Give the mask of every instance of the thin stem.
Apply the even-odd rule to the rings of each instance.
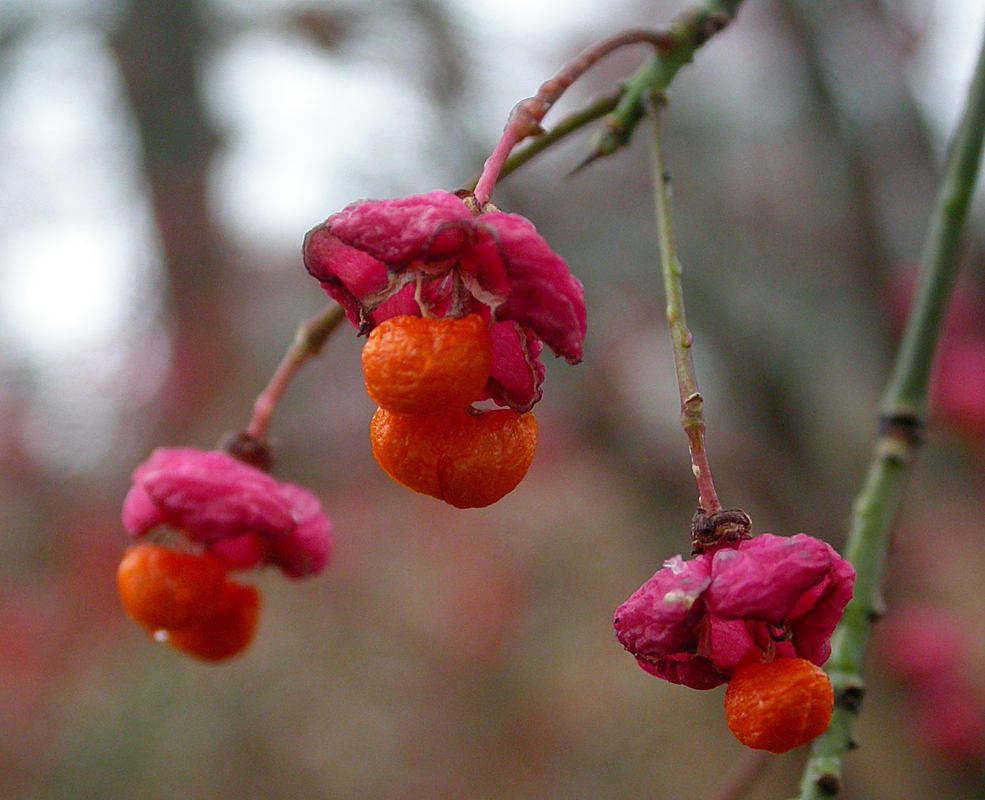
[[[246,430],[248,435],[261,442],[265,441],[271,417],[292,379],[305,362],[319,353],[329,337],[343,320],[345,316],[342,306],[332,303],[319,314],[300,325],[292,342],[267,385],[256,399],[252,417]]]
[[[561,120],[551,129],[512,153],[502,166],[498,180],[502,179],[521,167],[538,155],[566,137],[613,110],[618,102],[622,90],[599,98],[584,108],[569,115]],[[469,183],[469,188],[474,190],[478,180],[478,177]]]
[[[917,294],[882,404],[882,430],[876,444],[866,481],[854,504],[846,555],[857,571],[855,594],[832,641],[832,655],[826,667],[835,689],[836,705],[831,727],[813,745],[801,785],[801,800],[831,797],[839,792],[843,753],[853,747],[855,725],[864,689],[862,671],[872,623],[882,612],[881,584],[890,530],[919,441],[926,412],[929,378],[942,321],[958,273],[961,236],[978,174],[985,135],[985,39],[982,47],[926,236]]]
[[[600,59],[622,47],[635,44],[646,43],[655,46],[659,51],[674,44],[665,30],[631,29],[596,43],[565,64],[554,77],[543,83],[535,96],[520,101],[511,112],[501,138],[493,152],[487,160],[475,188],[475,198],[480,205],[488,202],[501,171],[513,148],[525,138],[543,133],[540,124],[547,112],[568,87]]]
[[[655,102],[648,105],[655,132],[651,141],[653,179],[663,281],[666,297],[666,314],[672,343],[681,404],[681,423],[688,438],[693,472],[699,492],[699,506],[710,515],[722,509],[715,488],[704,442],[705,428],[703,413],[703,399],[699,391],[692,353],[693,337],[686,324],[682,280],[682,268],[675,251],[670,211],[669,184],[670,178],[665,166],[662,152],[660,120]]]

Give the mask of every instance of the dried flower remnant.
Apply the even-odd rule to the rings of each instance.
[[[329,562],[333,544],[331,524],[314,495],[299,486],[278,481],[258,469],[238,461],[225,453],[187,448],[159,448],[134,471],[132,487],[123,504],[123,525],[132,536],[141,538],[160,525],[169,525],[234,569],[246,569],[265,564],[276,564],[288,577],[299,578],[321,572]]]
[[[766,534],[710,549],[687,561],[676,555],[617,609],[614,622],[619,641],[636,657],[640,667],[655,676],[696,689],[709,689],[729,681],[738,664],[751,655],[799,657],[821,666],[830,654],[830,638],[852,594],[855,570],[826,543],[802,533],[789,538]]]
[[[318,573],[328,564],[333,546],[331,524],[314,495],[297,485],[279,482],[257,468],[244,463],[223,452],[181,448],[159,448],[133,472],[133,483],[122,507],[123,526],[135,538],[146,537],[161,526],[171,528],[183,537],[177,550],[142,542],[128,549],[117,571],[118,591],[126,612],[156,639],[205,662],[221,662],[241,653],[251,642],[258,626],[261,602],[257,588],[229,579],[227,570],[276,565],[287,577],[300,578]]]
[[[544,368],[539,358],[543,343],[573,364],[581,360],[586,326],[586,313],[582,286],[571,274],[564,260],[554,252],[525,217],[501,212],[488,204],[480,209],[471,197],[438,191],[404,198],[356,203],[335,214],[306,234],[303,249],[305,267],[331,297],[343,305],[350,321],[364,332],[395,316],[463,317],[475,313],[487,322],[492,353],[489,376],[482,397],[524,413],[541,399]]]
[[[541,399],[544,367],[539,358],[544,343],[573,364],[582,358],[586,313],[582,286],[527,219],[479,203],[468,193],[435,192],[405,198],[355,203],[307,233],[303,248],[305,267],[344,308],[351,323],[370,336],[362,357],[368,394],[381,405],[370,429],[374,455],[384,470],[399,483],[462,508],[487,506],[514,489],[528,469],[536,444],[536,422],[528,412]],[[485,399],[509,408],[510,412],[476,412],[470,405]]]

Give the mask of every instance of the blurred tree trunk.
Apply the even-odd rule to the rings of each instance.
[[[233,342],[222,295],[230,280],[228,265],[223,258],[206,198],[210,161],[219,141],[207,119],[199,93],[198,65],[207,40],[198,2],[163,0],[133,0],[112,40],[141,140],[145,172],[164,257],[166,299],[163,312],[172,320],[173,361],[164,403],[161,435],[177,436],[224,382],[217,369],[228,373]]]
[[[920,251],[920,235],[900,236],[897,229],[920,231],[936,192],[937,172],[928,124],[922,116],[906,80],[906,45],[900,41],[900,25],[894,18],[894,12],[875,0],[850,4],[855,23],[865,30],[866,49],[854,48],[851,61],[828,51],[846,44],[833,40],[831,30],[837,30],[836,21],[847,9],[803,3],[773,2],[773,7],[807,68],[807,96],[817,111],[810,117],[836,141],[845,174],[846,195],[855,225],[850,236],[859,282],[875,309],[885,306],[885,288],[898,272],[902,254]],[[904,187],[914,199],[904,204],[908,224],[893,226],[886,218],[886,197],[902,194]],[[859,99],[846,101],[845,83],[874,101],[865,106]],[[903,172],[908,177],[905,186],[893,185],[893,179]]]

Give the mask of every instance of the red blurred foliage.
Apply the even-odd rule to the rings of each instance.
[[[931,416],[940,420],[976,446],[985,447],[985,298],[960,287],[954,294],[946,317],[938,347],[931,387]],[[890,287],[889,304],[892,320],[897,330],[901,332],[906,321],[916,284],[915,276],[909,276]]]
[[[972,642],[959,621],[950,613],[927,606],[912,606],[893,613],[879,630],[877,649],[888,669],[906,688],[913,735],[926,749],[951,762],[977,766],[985,765],[985,698],[971,677],[977,673],[972,656]]]

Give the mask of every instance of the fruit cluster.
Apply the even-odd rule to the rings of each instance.
[[[734,542],[724,541],[706,548],[689,561],[675,555],[618,608],[613,621],[619,641],[635,656],[641,669],[656,677],[703,691],[727,683],[725,706],[729,727],[740,741],[751,748],[781,753],[812,740],[829,726],[833,708],[833,687],[821,667],[831,655],[830,640],[854,591],[855,569],[825,542],[802,533],[787,537],[764,534]]]
[[[747,540],[719,545],[685,561],[680,555],[670,559],[618,608],[613,619],[618,640],[635,656],[640,667],[656,677],[697,689],[710,689],[728,682],[749,653],[768,653],[779,658],[800,658],[822,666],[831,654],[830,639],[853,592],[855,573],[850,564],[825,542],[802,533],[787,537],[765,533]]]
[[[128,548],[119,566],[117,580],[120,599],[128,614],[154,638],[197,658],[212,662],[223,661],[243,651],[255,636],[260,610],[260,598],[257,588],[229,579],[228,571],[275,566],[290,580],[319,574],[329,563],[333,547],[332,526],[318,499],[303,487],[273,479],[269,474],[224,452],[181,448],[158,448],[132,474],[133,483],[123,505],[122,523],[133,538],[143,538],[163,528],[180,544],[175,550],[144,542]]]
[[[255,587],[229,580],[225,563],[211,555],[177,551],[143,542],[128,548],[118,568],[117,584],[120,597],[126,612],[154,638],[199,659],[214,662],[225,660],[243,651],[253,639],[258,622],[260,603],[259,593]]]
[[[380,406],[371,422],[372,451],[379,465],[396,481],[418,492],[432,496],[460,508],[487,507],[517,487],[530,466],[538,442],[535,415],[508,409],[478,412],[470,405],[484,396],[493,358],[487,322],[477,313],[462,318],[398,316],[386,320],[373,329],[363,350],[362,365],[368,394]]]

